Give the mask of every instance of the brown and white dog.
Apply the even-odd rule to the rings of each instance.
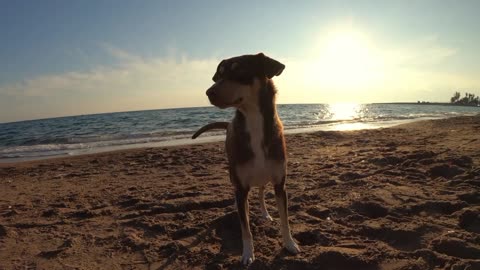
[[[220,108],[235,107],[236,112],[232,122],[215,122],[201,128],[191,137],[194,139],[204,132],[211,129],[227,129],[226,148],[228,158],[230,179],[235,189],[236,204],[241,224],[243,245],[242,264],[249,264],[255,259],[252,235],[249,224],[249,217],[248,194],[250,189],[255,186],[259,187],[260,205],[263,218],[272,220],[266,209],[264,199],[264,189],[266,184],[271,182],[274,187],[277,205],[281,222],[281,232],[285,248],[292,253],[297,254],[300,250],[291,236],[288,219],[287,196],[285,187],[286,175],[286,147],[283,132],[283,127],[276,110],[275,99],[276,91],[272,78],[281,74],[285,66],[281,63],[260,53],[255,55],[245,55],[231,58],[221,61],[213,78],[214,83],[206,92],[211,104]]]

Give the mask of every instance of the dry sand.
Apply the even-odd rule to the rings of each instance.
[[[480,117],[461,117],[442,120],[426,121],[385,129],[342,132],[322,132],[299,134],[287,136],[289,173],[287,184],[292,232],[302,249],[302,254],[291,255],[282,249],[278,215],[271,185],[267,188],[266,201],[274,222],[261,220],[256,188],[250,195],[251,222],[254,239],[256,260],[249,268],[258,269],[480,269]],[[179,147],[139,149],[39,161],[0,165],[0,269],[203,269],[240,268],[241,239],[238,219],[233,206],[233,191],[228,179],[223,142]]]

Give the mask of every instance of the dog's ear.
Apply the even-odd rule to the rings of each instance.
[[[263,65],[263,71],[266,77],[270,79],[275,76],[279,76],[283,71],[285,67],[285,65],[267,56],[262,53],[256,54],[258,58],[259,57],[261,62]]]
[[[225,67],[223,65],[225,62],[225,60],[222,60],[217,67],[217,68],[216,72],[212,78],[213,81],[216,82],[220,79],[225,71]]]

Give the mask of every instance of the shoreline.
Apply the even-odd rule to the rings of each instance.
[[[194,140],[190,138],[168,140],[164,141],[156,142],[133,144],[116,145],[85,149],[72,150],[70,153],[39,156],[4,158],[0,158],[0,164],[11,164],[19,162],[38,161],[59,158],[74,157],[78,156],[132,149],[138,149],[162,147],[183,146],[215,142],[219,142],[225,139],[225,135],[217,135],[209,136],[205,134]],[[343,121],[312,127],[285,129],[284,131],[286,135],[304,133],[311,133],[321,131],[348,131],[372,129],[387,128],[399,125],[421,121],[450,118],[448,117],[425,117],[422,118],[395,120],[376,122],[365,122]]]

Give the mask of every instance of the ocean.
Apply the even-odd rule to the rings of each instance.
[[[234,109],[221,110],[214,107],[198,107],[194,108],[167,109],[97,114],[65,117],[6,123],[0,124],[0,162],[7,162],[36,159],[58,156],[75,155],[130,148],[166,146],[224,140],[224,131],[204,133],[199,139],[191,140],[191,135],[200,127],[213,121],[230,121],[234,114]],[[408,122],[425,119],[433,119],[467,115],[475,115],[480,113],[480,107],[448,106],[444,105],[390,104],[281,104],[276,106],[287,133],[306,132],[320,130],[349,130],[386,127]]]

